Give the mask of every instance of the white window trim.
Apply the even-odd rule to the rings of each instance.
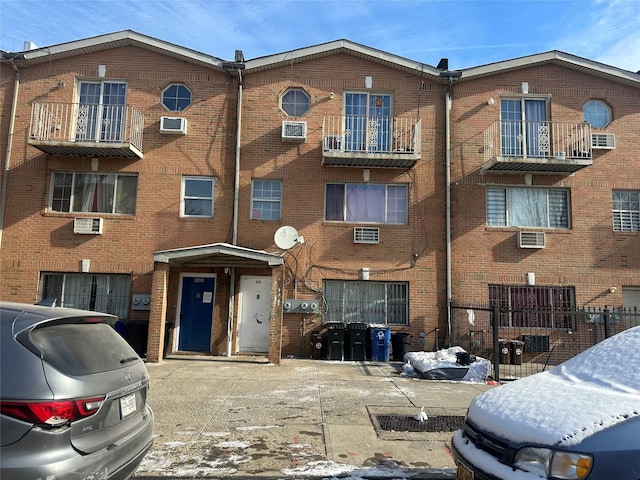
[[[282,180],[278,179],[264,179],[261,178],[257,179],[252,179],[251,188],[250,220],[267,221],[280,221],[282,216],[282,204],[283,184]],[[256,181],[263,182],[278,182],[280,185],[280,198],[276,200],[269,198],[255,198],[255,192],[254,187]],[[254,202],[258,202],[273,203],[277,203],[279,208],[279,212],[278,219],[271,219],[257,218],[253,216],[254,210]]]
[[[178,82],[174,82],[167,85],[163,89],[160,96],[160,104],[164,107],[166,111],[170,112],[179,113],[184,111],[192,105],[193,101],[193,92],[186,84]],[[167,89],[174,85],[177,86],[181,86],[185,88],[189,92],[191,97],[187,106],[182,110],[173,110],[167,107],[164,102],[164,96]]]
[[[181,183],[180,212],[180,218],[194,218],[209,219],[214,217],[215,211],[215,204],[214,200],[215,194],[215,177],[201,176],[183,176]],[[187,180],[206,181],[211,181],[211,197],[191,197],[185,198],[185,188]],[[185,214],[185,200],[203,200],[211,198],[211,216],[195,215],[189,215]]]

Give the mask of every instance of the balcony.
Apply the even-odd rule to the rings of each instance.
[[[421,138],[421,120],[416,118],[377,116],[340,115],[336,116],[325,116],[323,123],[323,166],[339,166],[373,168],[412,168],[420,158]]]
[[[484,131],[484,164],[481,171],[485,173],[518,174],[528,173],[535,174],[571,174],[581,169],[592,165],[591,124],[542,121],[511,121],[503,120],[494,122]]]
[[[72,104],[46,104],[34,103],[32,107],[28,143],[46,154],[100,157],[143,158],[142,143],[145,117],[135,107],[122,105]]]

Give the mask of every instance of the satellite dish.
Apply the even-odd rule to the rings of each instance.
[[[281,226],[276,232],[274,236],[274,242],[280,249],[287,250],[293,247],[297,243],[298,239],[298,234],[297,230],[293,227],[289,226]]]

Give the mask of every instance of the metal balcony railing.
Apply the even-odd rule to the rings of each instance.
[[[325,116],[323,122],[323,155],[326,164],[328,158],[342,159],[342,162],[332,161],[334,165],[370,166],[411,167],[420,156],[421,142],[421,122],[420,118],[355,115],[336,115],[334,116]]]
[[[522,121],[500,120],[492,123],[484,132],[484,158],[486,170],[513,170],[554,173],[572,172],[592,164],[591,126],[587,123],[579,123],[540,121]]]
[[[91,154],[113,156],[142,156],[143,133],[145,116],[133,106],[68,103],[53,103],[47,104],[33,103],[29,131],[29,143],[45,152],[78,155]]]

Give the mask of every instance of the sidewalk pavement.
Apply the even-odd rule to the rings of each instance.
[[[146,365],[152,379],[148,400],[155,414],[155,444],[136,472],[134,479],[254,478],[279,479],[348,477],[353,478],[455,479],[454,463],[448,450],[452,432],[402,431],[385,427],[384,420],[413,423],[422,410],[431,418],[461,420],[471,399],[492,387],[487,385],[425,380],[403,374],[403,364],[398,362],[349,362],[303,359],[283,359],[280,365],[269,364],[264,357],[173,356],[158,364]]]

